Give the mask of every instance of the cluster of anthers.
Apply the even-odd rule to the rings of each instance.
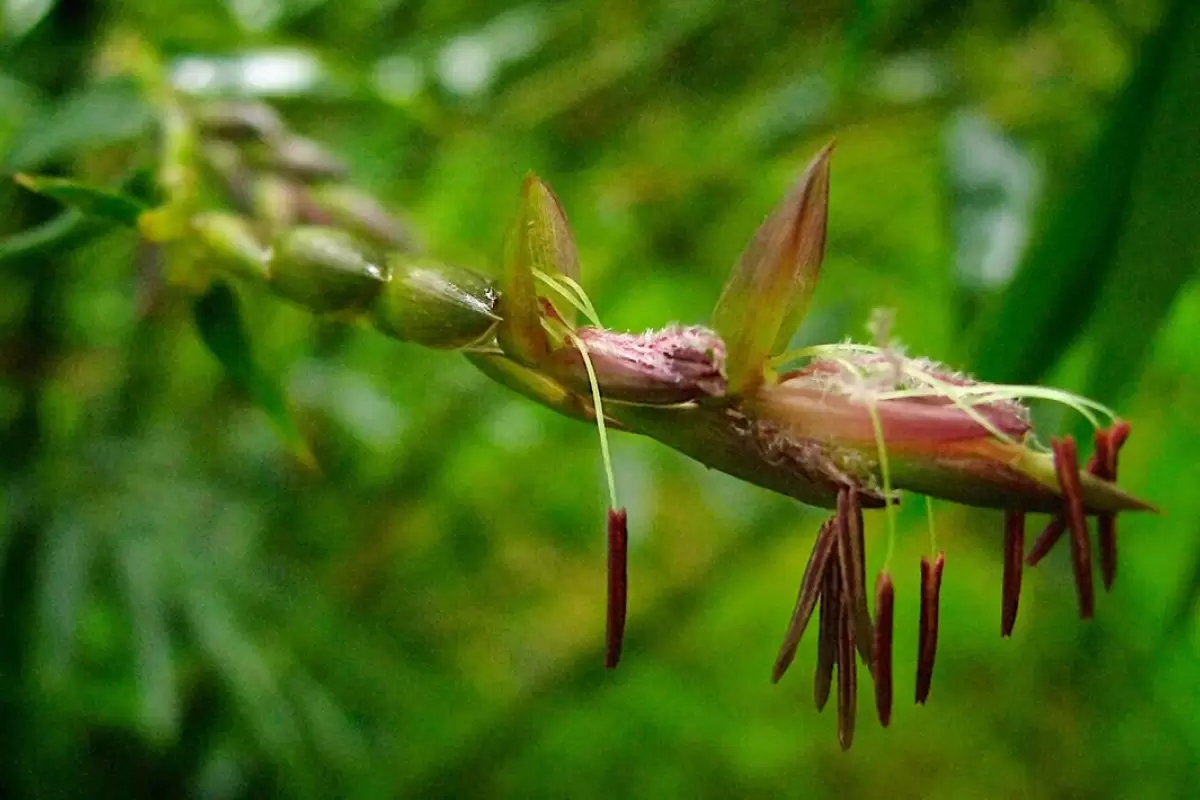
[[[527,365],[569,392],[590,389],[589,415],[598,424],[609,487],[607,665],[615,668],[621,656],[627,601],[627,516],[616,500],[606,441],[606,424],[654,437],[715,468],[812,504],[835,509],[818,533],[771,677],[778,682],[790,667],[814,611],[820,609],[814,696],[818,709],[825,707],[837,674],[839,740],[848,749],[856,728],[858,660],[874,681],[876,708],[882,726],[890,724],[893,701],[893,630],[895,587],[889,570],[895,541],[894,509],[902,489],[927,496],[932,555],[921,560],[921,592],[915,701],[923,705],[929,696],[937,649],[940,593],[946,559],[933,534],[932,497],[1005,511],[1001,634],[1010,636],[1016,619],[1024,564],[1035,565],[1069,532],[1081,617],[1093,616],[1094,597],[1088,515],[1098,517],[1100,568],[1107,589],[1116,575],[1116,512],[1151,508],[1116,486],[1118,455],[1131,427],[1102,405],[1057,389],[982,383],[926,359],[909,358],[889,339],[890,319],[877,315],[870,328],[879,345],[834,344],[786,352],[782,346],[813,288],[823,253],[828,149],[813,162],[791,194],[763,224],[742,257],[717,307],[714,329],[673,327],[635,337],[603,328],[574,277],[537,269],[536,279],[556,300],[582,312],[592,324],[576,329],[557,314],[552,299],[538,296],[539,312],[526,328],[534,342]],[[1035,437],[1026,400],[1056,401],[1080,413],[1095,429],[1095,454],[1081,472],[1073,437],[1052,438],[1048,449]],[[888,554],[875,583],[874,618],[868,605],[863,508],[884,508],[888,523]],[[1049,513],[1053,518],[1026,556],[1025,530],[1028,513]],[[508,314],[500,325],[500,343],[513,319]],[[564,215],[545,228],[566,226]]]
[[[819,529],[772,672],[775,683],[789,670],[813,614],[819,609],[814,697],[818,711],[826,706],[837,675],[838,736],[844,750],[851,746],[856,725],[859,659],[874,682],[876,711],[882,727],[890,724],[893,702],[894,583],[889,569],[895,545],[894,507],[901,501],[893,473],[900,472],[904,487],[926,492],[932,556],[922,557],[915,700],[923,705],[929,697],[938,643],[940,595],[946,561],[934,534],[932,495],[1004,510],[1001,636],[1011,636],[1017,616],[1024,567],[1037,565],[1068,532],[1081,618],[1094,614],[1093,561],[1087,516],[1097,516],[1100,571],[1105,589],[1111,589],[1117,570],[1116,510],[1099,508],[1085,496],[1083,480],[1092,488],[1115,483],[1119,453],[1130,432],[1130,424],[1095,402],[1053,389],[980,383],[925,359],[908,359],[893,345],[878,347],[845,343],[813,347],[774,358],[775,365],[807,360],[803,367],[777,373],[755,402],[740,408],[762,416],[751,436],[767,461],[778,459],[818,474],[834,493],[835,512]],[[627,517],[613,495],[608,523],[607,667],[615,667],[620,659],[627,603]],[[1037,443],[1024,399],[1051,400],[1076,410],[1095,427],[1095,451],[1081,476],[1074,437],[1052,438],[1049,449]],[[874,615],[869,608],[863,508],[885,508],[888,526],[887,555],[874,585]],[[1052,519],[1025,554],[1026,515],[1033,512],[1049,512]],[[1122,494],[1099,502],[1131,509],[1148,508]],[[592,373],[586,339],[597,339],[596,328],[579,340],[579,352]],[[1053,474],[1053,488],[1038,471],[1037,463],[1048,461]],[[852,432],[865,423],[870,426],[871,447]],[[605,418],[599,386],[595,385],[594,402]],[[943,479],[953,471],[966,480],[958,485]],[[602,447],[611,490],[611,472],[605,443]],[[824,427],[824,437],[806,427],[810,423]]]
[[[838,489],[836,512],[821,526],[803,576],[794,609],[773,668],[772,680],[778,682],[790,667],[813,614],[819,607],[814,701],[819,711],[827,704],[836,669],[838,681],[838,732],[842,748],[849,748],[854,737],[857,687],[856,651],[874,681],[876,711],[882,727],[890,724],[893,700],[894,583],[889,569],[894,545],[894,522],[889,519],[888,554],[874,585],[874,620],[868,608],[862,493],[853,482]],[[1003,438],[1032,436],[1028,410],[1015,398],[1033,396],[1059,400],[1079,410],[1096,426],[1094,451],[1086,473],[1110,482],[1116,480],[1118,455],[1130,431],[1130,423],[1116,419],[1107,427],[1100,427],[1094,412],[1112,413],[1095,404],[1054,390],[981,384],[946,372],[931,362],[911,360],[871,348],[840,346],[820,349],[828,353],[799,373],[831,382],[849,379],[849,392],[861,393],[878,419],[878,404],[899,400],[938,406],[954,405]],[[1079,471],[1077,447],[1073,437],[1052,438],[1050,451],[1063,504],[1025,555],[1026,509],[1016,506],[1005,510],[1000,635],[1010,637],[1016,622],[1024,565],[1035,566],[1068,531],[1081,618],[1092,618],[1094,610],[1091,543]],[[920,612],[914,701],[923,705],[929,697],[938,641],[940,595],[946,555],[937,548],[930,506],[931,557],[920,559]],[[1111,589],[1118,568],[1115,511],[1097,511],[1100,570],[1105,589]],[[883,467],[883,497],[892,497],[885,439],[878,434],[878,461]],[[897,373],[886,389],[865,375],[864,366]],[[856,352],[858,364],[846,357]]]

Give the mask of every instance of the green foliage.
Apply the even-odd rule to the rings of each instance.
[[[18,174],[16,178],[17,183],[30,190],[54,199],[80,212],[88,217],[111,221],[131,227],[136,227],[140,216],[148,207],[134,199],[125,195],[89,186],[67,179],[33,176]]]
[[[1200,383],[1200,296],[1195,285],[1197,142],[1195,2],[999,2],[673,3],[169,3],[52,3],[26,28],[11,27],[0,64],[0,139],[8,189],[0,188],[0,747],[0,783],[11,796],[710,796],[1186,796],[1200,780],[1197,618],[1179,599],[1200,583],[1200,499],[1193,490]],[[1123,483],[1168,513],[1121,523],[1121,574],[1090,625],[1079,624],[1064,560],[1028,572],[1015,638],[1000,641],[1000,521],[991,513],[936,507],[938,535],[948,550],[937,680],[927,707],[906,702],[917,642],[917,561],[928,550],[923,507],[900,507],[895,563],[898,697],[891,730],[862,725],[852,752],[839,753],[828,717],[812,711],[812,685],[795,675],[772,687],[769,670],[820,518],[792,502],[703,469],[655,443],[614,434],[617,489],[629,510],[631,610],[621,669],[603,671],[603,480],[592,431],[504,391],[457,357],[396,343],[364,325],[318,319],[260,290],[232,291],[176,242],[140,248],[128,226],[136,206],[162,202],[128,180],[128,164],[155,156],[152,102],[112,72],[114,34],[133,31],[169,57],[174,81],[195,95],[265,99],[337,161],[377,205],[311,177],[313,151],[258,152],[281,189],[300,187],[339,224],[357,218],[362,236],[394,246],[420,240],[439,258],[502,276],[504,236],[524,173],[541,174],[569,212],[585,284],[611,328],[705,321],[746,238],[820,145],[836,135],[824,277],[794,344],[860,337],[872,307],[892,307],[907,347],[996,379],[1036,376],[1110,400],[1135,427],[1122,464]],[[946,143],[963,118],[983,119],[1017,161],[952,160]],[[982,251],[961,247],[963,205],[990,203]],[[1039,193],[998,192],[979,175],[1003,173],[1028,164]],[[881,565],[883,519],[869,520],[871,572]],[[106,209],[110,221],[62,210],[55,198]],[[518,370],[503,379],[536,396],[551,390]],[[981,287],[972,258],[1008,265]],[[43,198],[8,180],[16,171],[36,176]],[[411,231],[376,211],[404,211]],[[297,468],[310,452],[322,470]]]
[[[1188,186],[1195,161],[1176,149],[1195,134],[1196,115],[1178,99],[1197,79],[1194,56],[1194,3],[1176,2],[1158,30],[1143,43],[1139,60],[1083,170],[1057,208],[1054,220],[1037,242],[996,312],[979,326],[977,360],[981,372],[996,381],[1030,382],[1040,380],[1069,347],[1074,335],[1100,307],[1106,312],[1098,324],[1108,330],[1098,336],[1105,344],[1090,385],[1104,401],[1117,399],[1123,385],[1135,379],[1145,350],[1179,288],[1188,281],[1196,264],[1192,232],[1200,228],[1200,212],[1185,192],[1165,197],[1169,185]],[[1164,147],[1174,182],[1161,172],[1146,176],[1146,170],[1161,169]],[[1154,199],[1136,195],[1154,191]]]
[[[4,171],[30,171],[87,152],[132,140],[149,132],[153,119],[152,112],[141,96],[136,85],[129,80],[119,79],[99,82],[83,87],[40,113],[28,117],[10,142],[3,162]]]
[[[233,290],[224,282],[214,282],[194,304],[194,315],[197,329],[204,343],[225,369],[231,380],[249,395],[255,404],[263,409],[293,453],[305,464],[315,466],[313,458],[288,409],[285,399],[273,381],[266,376],[254,360],[248,335],[245,329]]]

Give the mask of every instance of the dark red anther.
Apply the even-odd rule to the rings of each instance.
[[[1113,481],[1117,480],[1117,454],[1130,433],[1130,424],[1119,420],[1111,428],[1095,431],[1095,450],[1087,465],[1087,472],[1104,480]],[[1098,521],[1101,571],[1106,590],[1110,588],[1115,579],[1117,550],[1116,543],[1115,512],[1098,512]],[[1051,521],[1035,542],[1026,560],[1028,566],[1034,566],[1047,555],[1069,527],[1065,513]]]
[[[841,747],[844,752],[851,747],[856,724],[857,666],[852,630],[853,609],[843,601],[840,613],[838,644],[838,734]]]
[[[890,573],[880,572],[876,582],[874,637],[874,669],[876,710],[881,725],[886,728],[890,722],[893,700],[893,670],[894,586]]]
[[[607,668],[615,668],[618,664],[621,656],[626,619],[627,603],[627,564],[628,544],[627,517],[625,508],[615,510],[610,508],[608,512],[607,534],[608,558],[606,657],[605,664]]]
[[[1116,422],[1109,430],[1109,458],[1107,463],[1111,479],[1115,480],[1117,472],[1117,463],[1119,452],[1126,441],[1131,431],[1131,426],[1129,422],[1122,420]]]
[[[837,514],[838,545],[837,550],[844,604],[850,613],[850,637],[868,668],[873,663],[871,623],[865,591],[865,557],[861,513],[857,489],[853,487],[844,487],[839,491]]]
[[[1005,533],[1002,600],[1002,637],[1011,636],[1017,615],[1022,582],[1025,522],[1025,512],[1017,510],[1010,510],[1005,513]]]
[[[1106,591],[1110,590],[1115,580],[1117,565],[1116,512],[1103,512],[1098,515],[1099,551],[1102,578]],[[1099,462],[1104,470],[1101,477],[1116,482],[1118,475],[1117,465],[1119,452],[1130,432],[1130,424],[1119,420],[1106,433],[1103,459]],[[1101,450],[1101,435],[1097,432],[1096,441],[1097,459]]]
[[[944,553],[939,553],[932,564],[927,557],[921,560],[921,595],[918,657],[916,687],[916,702],[922,704],[926,703],[930,690],[936,656],[939,620],[940,591],[945,561]]]
[[[1071,536],[1071,550],[1081,618],[1090,619],[1094,612],[1094,593],[1091,566],[1091,551],[1078,468],[1077,449],[1073,437],[1067,435],[1061,439],[1051,439],[1056,471],[1066,507],[1065,514]]]
[[[822,525],[805,570],[794,609],[772,672],[772,682],[778,682],[793,662],[796,652],[817,602],[823,586],[825,573],[828,567],[832,566],[830,558],[837,541],[837,517],[832,517]]]
[[[1065,532],[1067,527],[1066,519],[1062,516],[1056,516],[1045,528],[1035,541],[1026,561],[1029,566],[1036,566],[1053,548]]]
[[[841,608],[841,591],[839,573],[831,559],[826,569],[822,583],[819,617],[817,665],[814,678],[814,699],[817,710],[821,712],[827,703],[831,688],[834,669],[838,662],[838,654]]]

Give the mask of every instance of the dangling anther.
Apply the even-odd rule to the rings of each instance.
[[[1022,581],[1025,522],[1025,512],[1017,510],[1010,510],[1005,513],[1005,533],[1002,602],[1002,637],[1011,636],[1017,615]]]
[[[838,647],[838,734],[841,747],[844,752],[850,748],[853,740],[856,722],[857,666],[852,630],[853,609],[843,601],[840,616]]]
[[[921,594],[919,639],[916,690],[916,702],[922,704],[926,703],[930,690],[936,656],[939,620],[940,591],[945,561],[944,553],[939,553],[931,564],[928,558],[923,557],[921,563]]]
[[[1096,432],[1096,461],[1103,469],[1103,473],[1097,473],[1099,477],[1116,482],[1118,475],[1117,465],[1119,452],[1130,432],[1130,424],[1120,420],[1105,432]],[[1102,512],[1098,515],[1099,551],[1102,578],[1106,591],[1110,591],[1116,575],[1117,567],[1116,512]],[[1105,446],[1100,446],[1103,437]],[[1103,448],[1103,459],[1099,458]]]
[[[618,665],[621,655],[626,621],[627,605],[627,568],[628,538],[626,509],[609,509],[608,514],[607,534],[608,554],[607,611],[606,650],[605,666],[611,669]]]
[[[1061,515],[1055,517],[1046,527],[1035,541],[1026,559],[1026,564],[1031,567],[1037,565],[1053,548],[1065,533],[1067,526],[1066,519]]]
[[[841,488],[838,496],[837,523],[838,538],[837,545],[838,562],[843,594],[843,602],[850,614],[849,623],[852,642],[869,669],[873,663],[871,623],[865,591],[865,558],[861,514],[857,489],[851,486]]]
[[[799,645],[820,595],[826,570],[831,564],[830,558],[837,541],[837,516],[826,521],[821,527],[804,573],[795,606],[772,672],[772,682],[778,682],[792,663]]]
[[[1078,468],[1077,449],[1073,437],[1067,435],[1061,439],[1051,439],[1056,471],[1065,504],[1065,514],[1071,536],[1071,550],[1081,618],[1090,619],[1094,612],[1094,593],[1091,566],[1091,551]]]
[[[822,582],[818,627],[818,650],[817,665],[814,677],[814,699],[817,710],[822,711],[828,700],[831,689],[834,669],[838,663],[839,636],[841,612],[841,590],[839,572],[831,560],[825,572]]]
[[[874,672],[876,708],[879,720],[883,727],[888,727],[892,711],[893,695],[892,657],[893,651],[894,607],[894,584],[890,575],[887,571],[879,573],[876,583],[874,638]]]

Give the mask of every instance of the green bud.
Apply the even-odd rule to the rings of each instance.
[[[299,227],[286,232],[277,238],[270,267],[271,286],[277,293],[318,313],[359,309],[364,311],[377,296],[387,280],[387,271],[365,246],[352,236],[336,229],[317,227]]]
[[[341,179],[347,175],[348,169],[344,162],[327,151],[319,144],[309,139],[297,136],[291,136],[272,142],[259,144],[246,148],[247,156],[257,166],[268,168],[305,182],[312,182]]]
[[[387,248],[413,251],[418,249],[409,226],[390,212],[373,196],[352,186],[341,184],[328,184],[312,188],[302,202],[301,213],[306,222],[332,225],[346,230]]]
[[[198,239],[206,246],[224,267],[240,277],[256,280],[267,280],[269,252],[259,241],[250,224],[242,218],[228,213],[210,212],[197,215],[192,222],[192,228]]]
[[[195,118],[200,129],[206,135],[239,142],[252,141],[268,141],[279,138],[286,128],[275,110],[266,104],[252,101],[218,101],[204,104],[196,109]]]
[[[373,322],[379,330],[398,339],[436,348],[452,349],[472,344],[487,336],[499,320],[496,310],[498,293],[492,282],[485,277],[466,268],[441,263],[430,259],[397,254],[388,258],[390,279],[372,308]]]

